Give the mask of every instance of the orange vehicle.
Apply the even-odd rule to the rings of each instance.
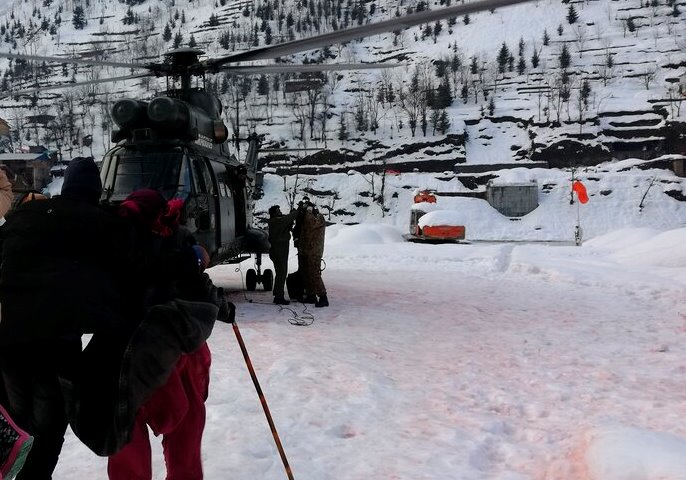
[[[407,240],[416,242],[439,243],[459,242],[464,240],[466,235],[466,230],[465,226],[454,221],[455,212],[441,209],[437,202],[436,196],[434,192],[423,190],[414,194],[414,203],[411,209],[409,234],[404,236]]]

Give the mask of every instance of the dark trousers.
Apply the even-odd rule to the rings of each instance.
[[[288,246],[286,243],[285,248],[280,246],[272,246],[269,256],[274,265],[275,275],[273,290],[274,297],[284,297],[284,288],[286,279],[288,272]]]
[[[59,375],[68,376],[73,372],[74,363],[81,351],[80,338],[72,340],[52,340],[48,342],[39,342],[29,345],[3,346],[0,355],[0,362],[7,403],[6,407],[16,424],[34,437],[34,443],[23,467],[16,480],[50,480],[61,451],[68,422],[59,381]]]

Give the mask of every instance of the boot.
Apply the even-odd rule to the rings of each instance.
[[[285,299],[284,296],[275,296],[273,302],[274,304],[281,305],[289,305],[290,303],[290,301]]]
[[[304,297],[302,301],[302,303],[312,303],[316,304],[317,302],[317,296],[313,294],[306,294],[308,295],[304,295]]]
[[[329,305],[327,295],[321,295],[318,300],[315,304],[315,307],[328,307]]]

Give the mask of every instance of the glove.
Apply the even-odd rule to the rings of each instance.
[[[217,295],[219,302],[219,310],[217,319],[222,322],[227,323],[234,323],[235,319],[235,313],[236,309],[234,304],[226,300],[225,294],[223,288],[219,287],[217,289]]]
[[[192,245],[193,252],[194,251],[197,261],[198,268],[199,272],[203,272],[209,265],[210,259],[208,252],[200,245]]]

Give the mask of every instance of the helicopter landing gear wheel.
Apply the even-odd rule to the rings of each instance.
[[[273,282],[274,278],[272,270],[268,269],[267,268],[262,276],[262,281],[263,287],[265,291],[271,291],[273,287]]]
[[[246,289],[249,291],[255,291],[257,282],[257,274],[255,270],[253,269],[249,269],[246,273]]]

